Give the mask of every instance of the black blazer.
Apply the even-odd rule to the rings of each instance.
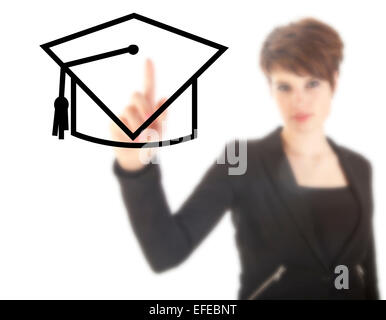
[[[262,138],[247,140],[247,170],[244,175],[228,175],[228,169],[232,165],[213,163],[194,190],[178,211],[172,214],[168,205],[162,185],[159,164],[149,164],[138,171],[125,171],[114,160],[113,169],[120,184],[124,202],[129,214],[131,224],[147,260],[154,272],[162,272],[178,265],[188,257],[220,220],[224,213],[230,210],[235,228],[236,243],[241,261],[240,288],[238,292],[238,299],[379,299],[377,279],[374,238],[372,222],[373,214],[371,168],[369,161],[359,154],[335,143],[331,138],[327,137],[329,143],[337,155],[348,181],[360,205],[360,216],[358,224],[334,262],[330,264],[313,232],[309,209],[299,193],[295,179],[284,151],[280,134],[282,127],[280,126]],[[349,273],[349,288],[337,290],[334,285],[337,275],[334,268],[339,265],[347,266]],[[181,179],[186,168],[181,166]]]

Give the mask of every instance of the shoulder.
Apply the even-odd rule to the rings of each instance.
[[[233,181],[238,181],[239,179],[243,179],[251,175],[256,174],[256,170],[259,170],[261,161],[260,160],[260,156],[263,152],[264,138],[236,138],[227,141],[219,157],[224,165],[222,170],[226,170],[227,174],[234,177],[229,178]]]
[[[352,165],[359,169],[365,169],[371,171],[371,163],[369,159],[361,153],[357,151],[346,146],[340,145],[337,146],[340,151]]]
[[[370,160],[365,156],[361,153],[346,146],[338,145],[337,146],[338,150],[345,159],[349,164],[353,170],[355,172],[366,181],[371,181],[373,173],[372,172],[372,166]]]

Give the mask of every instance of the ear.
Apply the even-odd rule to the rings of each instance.
[[[272,96],[273,98],[273,90],[272,83],[270,78],[268,78],[268,85],[271,98]]]
[[[340,72],[336,71],[334,73],[334,86],[333,93],[335,93],[337,89],[339,80],[339,73]]]

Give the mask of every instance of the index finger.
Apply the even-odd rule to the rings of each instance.
[[[146,59],[145,68],[145,73],[144,92],[145,98],[146,98],[151,106],[152,107],[154,107],[155,86],[154,73],[154,66],[150,58]]]

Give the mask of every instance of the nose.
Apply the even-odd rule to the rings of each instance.
[[[297,90],[293,90],[292,99],[292,105],[295,107],[301,108],[305,106],[306,102],[306,97],[305,92],[304,92],[300,89],[295,89]]]

